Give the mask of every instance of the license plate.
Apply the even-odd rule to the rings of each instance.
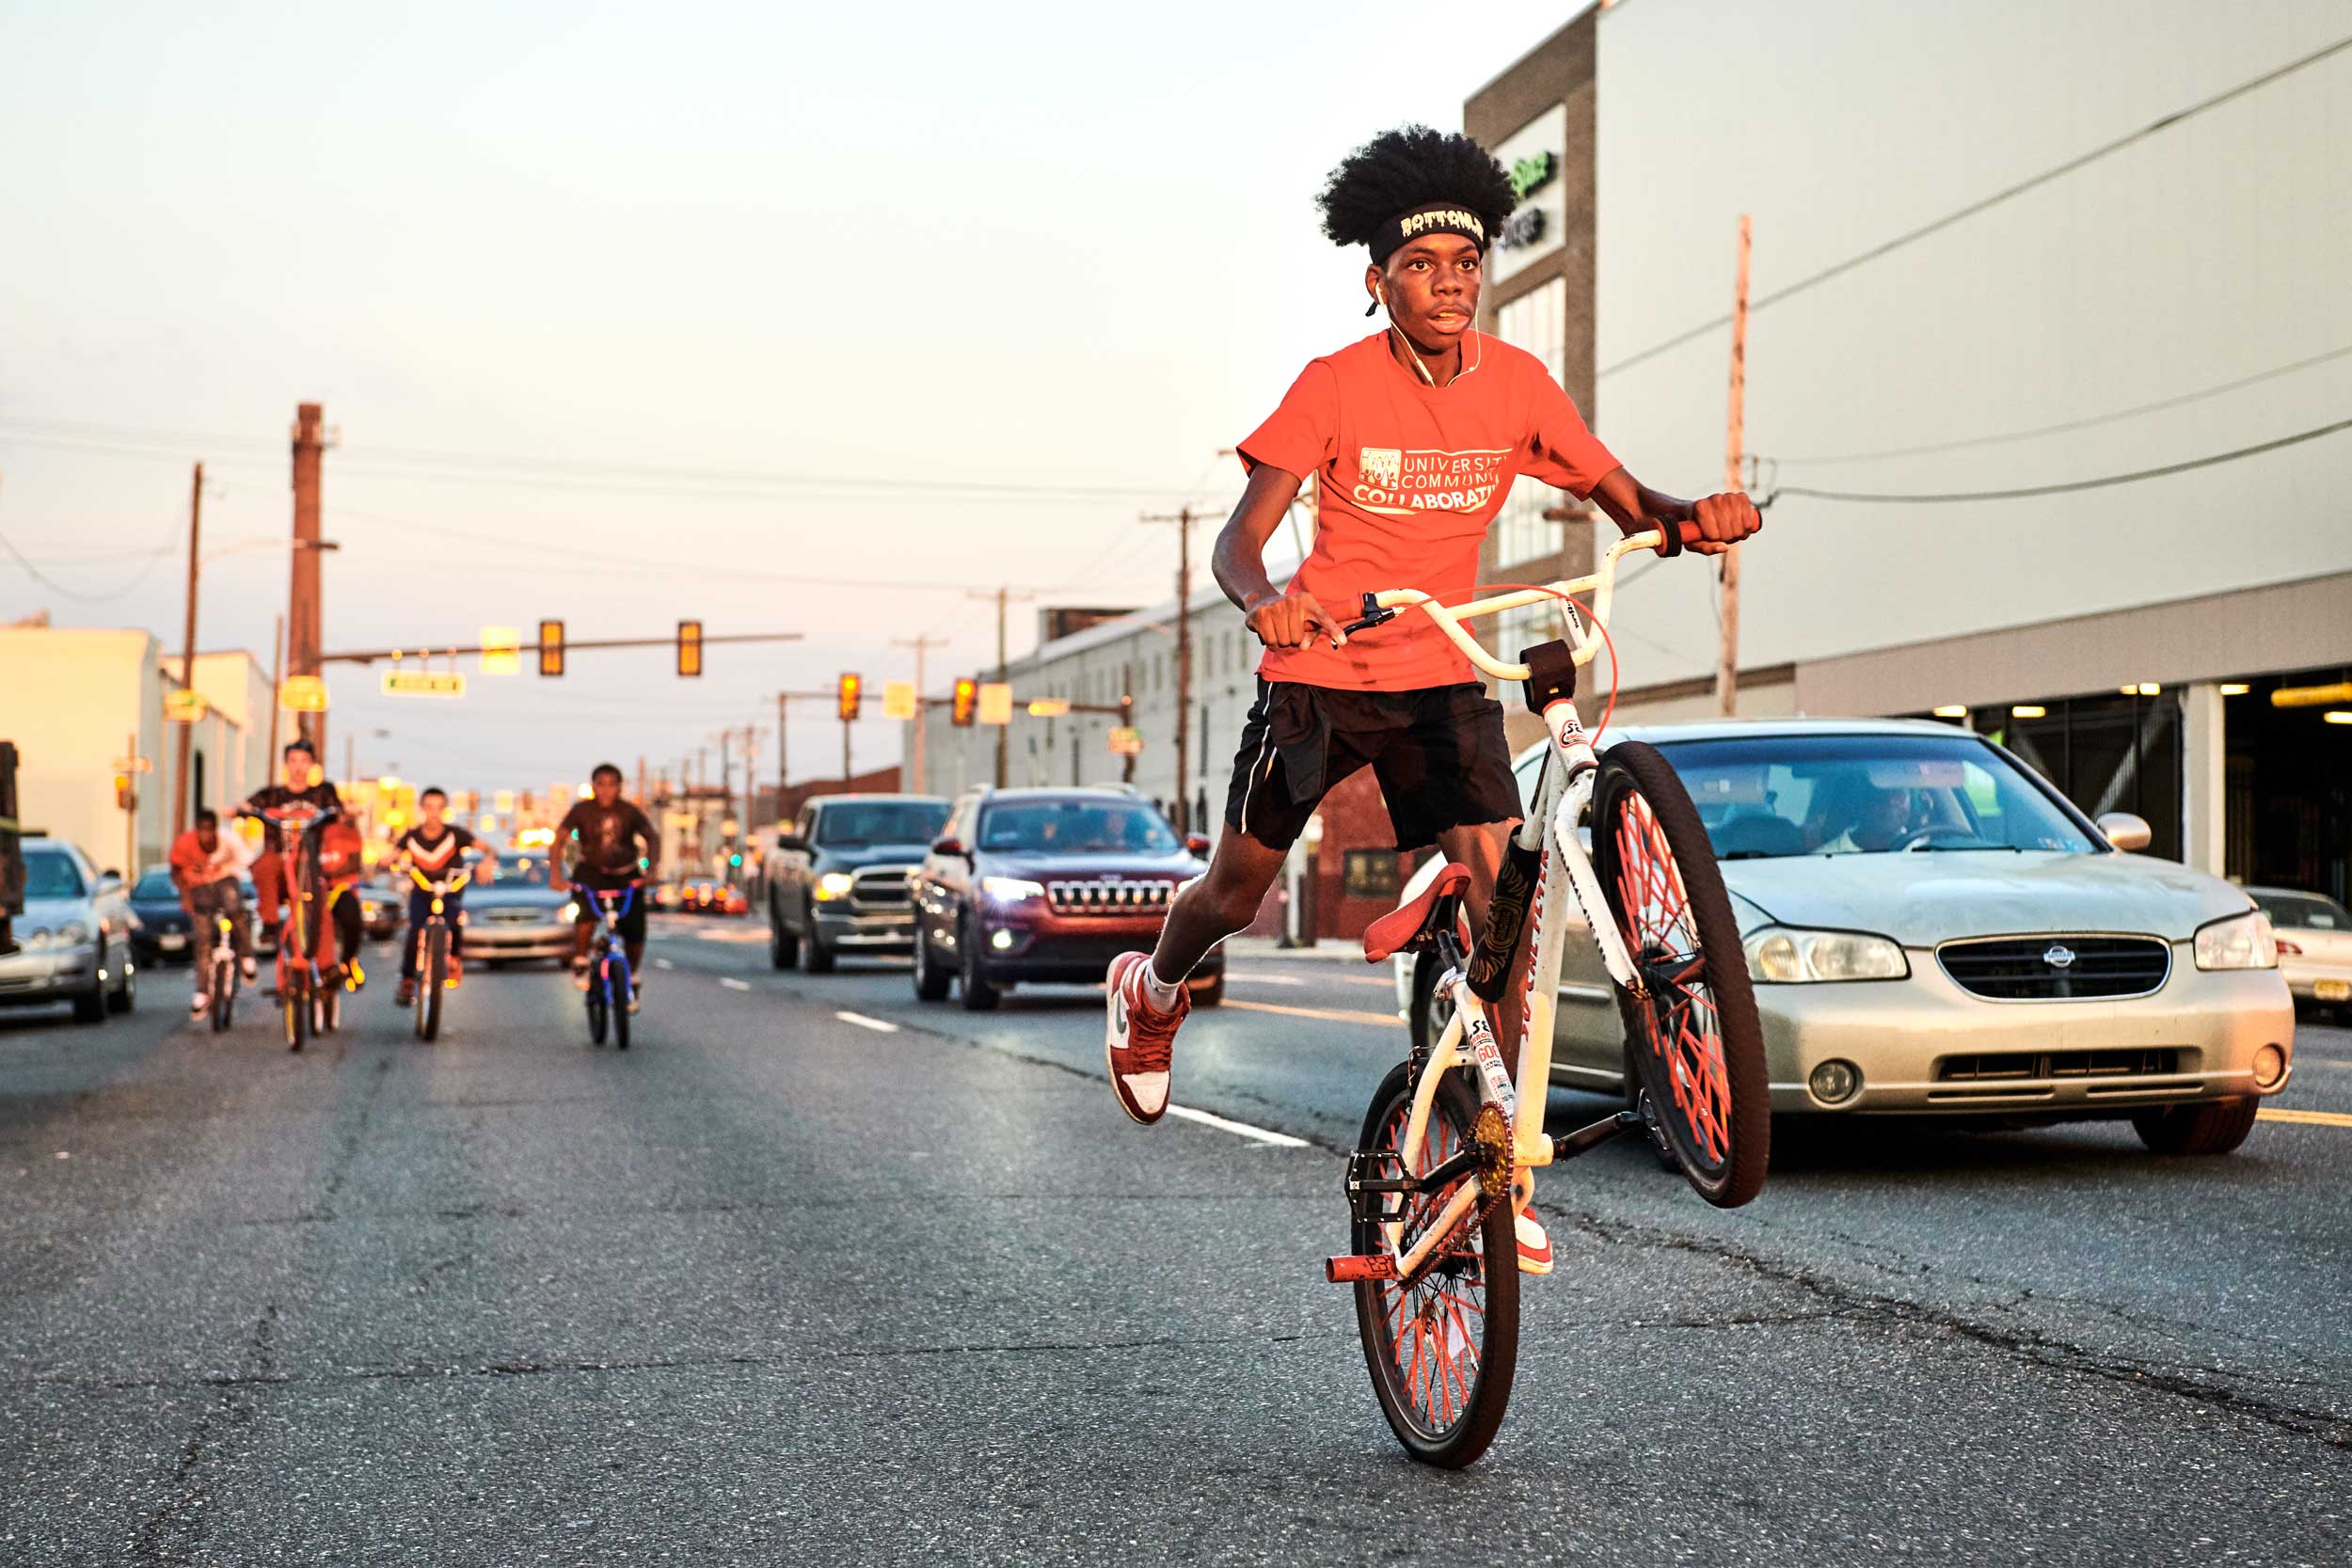
[[[2314,982],[2315,998],[2319,1001],[2339,1003],[2352,1001],[2352,981],[2322,979]]]
[[[159,946],[162,950],[176,952],[186,948],[188,940],[185,935],[178,933],[164,933],[159,938]]]

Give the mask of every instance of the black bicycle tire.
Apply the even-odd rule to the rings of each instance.
[[[618,1051],[628,1052],[630,1042],[630,1016],[628,1010],[628,985],[622,988],[624,994],[611,1005],[613,1047]]]
[[[1513,1211],[1507,1202],[1494,1205],[1482,1224],[1483,1258],[1501,1260],[1500,1267],[1486,1265],[1485,1324],[1476,1388],[1465,1402],[1465,1413],[1444,1434],[1434,1436],[1422,1430],[1389,1374],[1395,1363],[1391,1355],[1378,1282],[1359,1282],[1353,1291],[1359,1335],[1376,1399],[1394,1436],[1413,1460],[1438,1467],[1457,1469],[1474,1463],[1489,1447],[1506,1411],[1514,1379],[1518,1338],[1519,1271]],[[1409,1064],[1400,1063],[1383,1079],[1369,1106],[1358,1148],[1375,1149],[1399,1104],[1408,1102],[1412,1086]],[[1454,1125],[1457,1136],[1466,1133],[1480,1103],[1464,1072],[1456,1070],[1438,1085],[1432,1111]],[[1359,1255],[1378,1252],[1382,1244],[1376,1222],[1354,1222],[1351,1215],[1351,1251]]]
[[[281,995],[281,1008],[290,1053],[301,1053],[308,1039],[310,1013],[310,1002],[305,986],[293,980],[290,974]]]
[[[1719,1208],[1737,1208],[1756,1198],[1769,1171],[1771,1130],[1770,1092],[1761,1025],[1737,924],[1710,842],[1685,787],[1666,758],[1649,744],[1625,740],[1603,753],[1591,808],[1596,867],[1620,931],[1627,927],[1616,879],[1612,811],[1629,789],[1643,798],[1664,838],[1684,893],[1717,1022],[1724,1069],[1729,1151],[1719,1170],[1712,1170],[1681,1115],[1674,1109],[1671,1082],[1657,1051],[1640,1049],[1649,1028],[1643,1005],[1620,988],[1617,994],[1642,1087],[1684,1178],[1704,1199]]]
[[[446,927],[429,926],[424,936],[425,955],[420,980],[421,987],[417,998],[418,1010],[417,1030],[420,1038],[428,1043],[437,1040],[447,977],[449,934]]]
[[[592,958],[586,1000],[592,1044],[600,1046],[605,1042],[610,1008],[605,992],[605,967],[600,958]]]
[[[211,1015],[212,1031],[215,1033],[225,1032],[229,1027],[233,1009],[236,982],[236,963],[233,958],[224,962],[216,959],[214,964]]]

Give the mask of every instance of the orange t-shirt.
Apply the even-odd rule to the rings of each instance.
[[[1465,335],[1462,370],[1450,385],[1432,388],[1393,357],[1385,330],[1308,364],[1275,413],[1241,445],[1241,457],[1305,478],[1320,473],[1316,546],[1292,579],[1343,623],[1357,618],[1366,591],[1418,588],[1444,602],[1462,602],[1475,585],[1480,544],[1521,473],[1585,497],[1618,463],[1587,427],[1572,401],[1535,356],[1482,333]],[[1268,649],[1258,667],[1268,679],[1359,689],[1410,691],[1476,679],[1474,668],[1426,617],[1413,611],[1333,649],[1321,639],[1310,649]]]

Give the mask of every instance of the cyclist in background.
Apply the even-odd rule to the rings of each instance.
[[[340,959],[324,976],[329,984],[341,983],[347,963],[355,975],[365,931],[359,899],[346,895],[362,871],[358,835],[343,816],[339,792],[324,777],[309,741],[297,737],[282,749],[282,782],[259,791],[240,808],[240,814],[262,816],[295,806],[332,816],[307,831],[320,849],[322,912],[311,927],[312,958],[319,955],[328,925],[333,927]],[[293,880],[273,830],[252,869],[262,917],[282,934]]]
[[[1597,438],[1542,359],[1475,330],[1488,242],[1518,203],[1506,172],[1469,136],[1413,126],[1380,135],[1342,161],[1319,198],[1328,238],[1370,251],[1361,284],[1386,327],[1307,366],[1272,416],[1239,446],[1248,484],[1215,547],[1214,575],[1266,651],[1229,788],[1225,825],[1207,873],[1175,898],[1153,953],[1120,954],[1107,974],[1106,1058],[1120,1107],[1137,1123],[1155,1124],[1168,1109],[1173,1037],[1190,1006],[1184,981],[1213,945],[1248,926],[1323,794],[1365,765],[1375,769],[1401,851],[1436,845],[1472,874],[1467,911],[1476,928],[1519,810],[1501,707],[1437,623],[1410,616],[1352,641],[1344,629],[1367,592],[1414,587],[1450,603],[1470,596],[1483,538],[1522,473],[1596,501],[1626,533],[1696,522],[1702,553],[1719,553],[1761,526],[1756,510],[1739,493],[1686,501],[1642,485]],[[1315,548],[1283,589],[1270,582],[1263,550],[1309,474],[1319,476]],[[1524,1212],[1518,1216],[1522,1269],[1549,1272],[1549,1241]],[[1518,1012],[1502,1007],[1496,1032],[1510,1061]]]
[[[400,866],[437,882],[456,876],[461,859],[469,853],[479,857],[471,871],[472,881],[488,882],[495,872],[495,854],[469,830],[446,822],[447,792],[433,785],[417,797],[421,820],[395,840],[391,849]],[[396,1003],[405,1007],[413,1003],[421,938],[431,914],[433,895],[411,880],[408,884],[407,915]],[[443,913],[450,928],[449,984],[461,983],[464,923],[462,888],[443,895]]]
[[[599,918],[596,893],[627,889],[633,880],[652,881],[659,864],[659,834],[639,806],[621,798],[623,776],[616,765],[599,764],[592,774],[592,798],[576,802],[556,829],[554,846],[549,857],[550,885],[558,893],[576,883],[581,892],[576,924],[573,972],[575,989],[585,991],[589,987],[588,954]],[[616,927],[625,943],[631,981],[630,1012],[639,1010],[644,975],[643,955],[646,933],[646,903],[642,886],[629,895]],[[570,879],[566,879],[566,861],[572,862]]]
[[[191,1011],[200,1016],[211,1006],[209,985],[215,919],[225,917],[230,921],[233,947],[243,976],[249,981],[257,975],[250,926],[238,883],[246,865],[245,844],[234,834],[221,833],[217,813],[208,808],[198,812],[194,827],[178,837],[168,856],[169,874],[192,920],[195,977]]]

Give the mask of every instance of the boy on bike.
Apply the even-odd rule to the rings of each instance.
[[[257,974],[250,927],[238,882],[245,866],[244,844],[234,835],[221,833],[217,814],[209,808],[198,811],[194,827],[176,839],[168,857],[169,871],[184,910],[191,915],[195,977],[190,1011],[200,1016],[211,1007],[209,957],[214,950],[216,919],[226,917],[230,923],[232,946],[243,975],[249,980]]]
[[[660,837],[640,807],[620,798],[623,777],[616,765],[599,764],[592,774],[592,798],[575,803],[556,829],[554,850],[549,857],[550,885],[559,893],[575,881],[581,891],[576,926],[573,971],[575,988],[584,991],[589,987],[588,954],[600,917],[596,893],[627,890],[632,881],[651,882],[659,863]],[[644,975],[643,955],[646,933],[646,902],[642,886],[625,894],[627,909],[616,923],[626,949],[631,984],[629,1012],[639,1011]],[[565,877],[566,860],[576,856],[569,883]]]
[[[1168,1107],[1173,1036],[1190,1008],[1184,980],[1212,946],[1248,925],[1304,825],[1328,789],[1366,765],[1375,770],[1401,851],[1435,845],[1473,877],[1466,906],[1475,929],[1519,810],[1500,704],[1486,695],[1470,664],[1426,617],[1406,617],[1353,640],[1343,630],[1368,591],[1415,587],[1451,603],[1470,596],[1483,536],[1522,473],[1595,501],[1627,533],[1695,522],[1701,553],[1716,554],[1759,529],[1757,511],[1739,493],[1688,501],[1645,487],[1603,447],[1538,357],[1475,330],[1486,250],[1517,202],[1504,169],[1470,137],[1413,126],[1377,135],[1333,170],[1319,199],[1328,238],[1370,251],[1361,282],[1386,329],[1308,364],[1272,416],[1240,446],[1248,487],[1214,547],[1214,575],[1266,650],[1229,787],[1226,825],[1207,872],[1174,900],[1153,953],[1122,953],[1108,971],[1106,1052],[1114,1097],[1136,1122],[1155,1124]],[[1272,585],[1263,550],[1308,475],[1319,476],[1316,545],[1285,588]],[[1518,1218],[1522,1269],[1549,1272],[1549,1241],[1523,1212]],[[1498,1008],[1497,1031],[1509,1061],[1518,1022],[1516,1008]]]
[[[362,869],[356,834],[342,816],[342,804],[333,784],[325,780],[309,741],[298,737],[282,748],[282,783],[262,788],[240,808],[240,814],[263,817],[294,809],[318,814],[322,818],[306,831],[306,840],[318,847],[321,876],[318,893],[326,914],[313,911],[310,926],[314,958],[322,952],[326,928],[331,920],[341,963],[329,966],[326,977],[330,984],[341,984],[343,964],[356,966],[365,930],[358,898],[347,894]],[[285,865],[273,825],[265,851],[254,863],[253,873],[263,918],[271,922],[283,946],[286,903],[295,889],[294,868]],[[339,886],[346,895],[334,895]]]
[[[460,859],[469,853],[479,856],[471,873],[473,881],[490,881],[495,870],[495,856],[470,831],[445,821],[448,799],[445,791],[435,785],[419,794],[418,802],[421,820],[395,840],[391,849],[401,865],[437,882],[455,876]],[[408,887],[407,918],[395,1005],[405,1007],[414,1001],[421,939],[431,913],[433,895],[411,880]],[[442,895],[443,912],[450,928],[448,981],[453,987],[461,981],[464,929],[463,889]]]

